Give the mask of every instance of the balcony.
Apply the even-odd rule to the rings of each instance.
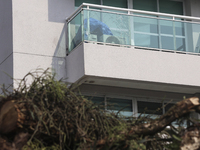
[[[200,72],[199,68],[200,60],[200,22],[199,24],[200,18],[151,12],[128,9],[124,9],[83,3],[67,20],[68,36],[67,76],[68,78],[68,82],[80,84],[85,83],[90,84],[116,86],[122,87],[148,89],[178,92],[194,93],[199,91],[200,83],[199,76]]]
[[[159,50],[188,53],[200,53],[200,23],[194,21],[200,21],[200,18],[184,16],[150,12],[144,11],[117,8],[98,5],[86,4],[82,4],[78,9],[71,17],[67,19],[68,25],[68,48],[69,52],[71,51],[78,45],[83,41],[88,42],[111,45],[115,46],[136,47],[144,49]]]

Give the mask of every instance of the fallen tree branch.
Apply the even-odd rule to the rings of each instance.
[[[171,123],[177,119],[182,117],[188,114],[192,111],[200,112],[200,107],[199,98],[195,97],[193,97],[181,101],[176,104],[165,113],[164,115],[160,116],[160,118],[153,120],[147,123],[141,123],[137,125],[132,126],[129,132],[128,133],[124,133],[127,138],[129,139],[135,135],[140,136],[153,135],[161,131],[166,128],[166,126],[170,125]],[[100,140],[97,143],[98,146],[103,145],[109,142],[114,142],[112,141],[116,139],[113,139],[109,141],[108,142],[108,138],[104,138],[106,139]],[[121,134],[120,132],[119,134]]]
[[[147,119],[144,117],[144,122],[140,123],[132,118],[128,121],[113,113],[109,113],[94,104],[82,96],[78,96],[68,89],[66,85],[61,82],[57,82],[49,75],[44,72],[43,76],[36,76],[32,84],[27,87],[26,82],[26,78],[23,79],[18,89],[11,95],[2,99],[0,102],[0,135],[7,137],[13,133],[13,137],[6,142],[3,138],[0,141],[0,147],[6,144],[16,148],[25,145],[26,141],[29,140],[29,144],[40,141],[39,147],[50,146],[54,143],[61,149],[90,149],[92,145],[96,149],[104,149],[107,145],[111,149],[124,149],[133,146],[145,147],[145,143],[138,142],[143,139],[148,142],[156,141],[155,137],[162,139],[158,134],[167,126],[177,119],[182,117],[193,111],[200,112],[200,107],[199,98],[195,97],[189,98],[179,102],[170,108],[168,112],[157,119]],[[18,136],[15,135],[21,130],[23,132],[27,132],[27,134],[21,134]],[[34,76],[31,72],[28,75]],[[167,141],[171,138],[169,138],[163,141]],[[39,139],[38,141],[34,139]]]
[[[195,97],[192,97],[179,102],[167,111],[164,115],[160,116],[161,117],[155,120],[152,120],[151,122],[138,125],[132,127],[129,133],[131,136],[131,134],[144,135],[152,135],[163,130],[165,127],[169,125],[178,118],[180,118],[185,115],[190,113],[193,109],[194,108],[200,108],[200,107],[199,98]],[[199,107],[197,107],[198,105]]]

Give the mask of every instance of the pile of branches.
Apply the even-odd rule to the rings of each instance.
[[[178,103],[173,107],[164,115],[159,118],[153,120],[145,117],[133,118],[124,119],[124,118],[114,113],[107,112],[99,106],[82,96],[77,95],[67,88],[67,86],[64,82],[56,81],[53,75],[47,70],[42,72],[38,70],[34,72],[30,72],[20,81],[19,86],[14,92],[10,93],[4,89],[4,96],[1,97],[0,104],[0,149],[17,150],[42,150],[46,149],[51,150],[59,150],[63,149],[73,150],[77,149],[112,150],[125,149],[129,150],[150,149],[171,149],[183,147],[186,145],[180,137],[188,138],[188,132],[183,132],[183,128],[175,128],[171,124],[174,121],[187,115],[192,111],[198,112],[200,109],[199,99],[197,97],[186,99]],[[195,130],[199,131],[197,126],[195,123]],[[172,128],[165,129],[170,124]],[[27,81],[32,78],[31,84]],[[198,136],[200,135],[198,131]]]

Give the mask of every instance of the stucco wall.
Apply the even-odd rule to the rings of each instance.
[[[184,5],[185,3],[185,15],[189,16],[200,17],[200,11],[199,7],[200,5],[200,1],[198,0],[185,0],[184,3],[185,1]]]
[[[71,83],[75,83],[76,82],[80,79],[85,75],[85,69],[84,64],[85,66],[84,59],[84,49],[82,43],[81,45],[74,49],[70,54],[70,55],[67,56],[66,60],[67,76],[66,74],[67,80],[67,82]]]
[[[19,52],[35,54],[54,56],[54,53],[56,49],[58,42],[62,39],[61,35],[65,32],[64,25],[66,17],[71,14],[74,10],[74,2],[71,0],[59,0],[55,1],[51,0],[44,0],[40,1],[36,0],[18,0],[13,2],[13,31],[14,29],[13,38],[14,52]]]
[[[101,85],[123,87],[144,89],[166,91],[172,92],[189,93],[193,94],[199,92],[200,82],[199,77],[200,71],[199,67],[200,61],[200,56],[196,55],[184,54],[168,52],[157,51],[120,47],[103,45],[88,43],[83,43],[75,49],[68,55],[66,60],[67,76],[67,81],[71,83],[87,83],[97,85]]]
[[[182,54],[166,52],[146,50],[137,49],[120,47],[100,45],[96,44],[86,43],[84,45],[84,63],[85,75],[103,77],[113,78],[120,79],[136,80],[141,81],[154,82],[171,84],[184,85],[196,86],[200,86],[200,82],[199,77],[200,71],[199,67],[200,61],[200,57],[196,55]]]
[[[198,17],[200,17],[200,1],[198,0],[190,0],[191,4],[191,16]]]
[[[35,69],[40,69],[41,72],[41,69],[45,69],[44,70],[51,66],[54,65],[54,67],[58,70],[52,70],[50,67],[49,70],[49,71],[53,71],[51,72],[58,71],[56,72],[60,74],[56,76],[59,79],[64,78],[64,76],[58,76],[65,74],[65,58],[54,57],[52,63],[52,57],[46,56],[35,55],[20,53],[15,53],[14,58],[13,57],[15,63],[14,64],[14,75],[15,79],[22,79],[27,73],[31,71],[35,71]],[[14,87],[17,87],[17,82],[14,82]],[[30,79],[32,78],[28,78]],[[32,80],[28,80],[30,81]]]
[[[36,68],[41,67],[45,69],[48,67],[52,67],[56,71],[58,79],[65,77],[66,72],[65,68],[66,46],[66,27],[65,20],[74,10],[74,1],[72,0],[25,0],[13,0],[13,41],[14,63],[14,78],[19,78],[24,76],[27,72]]]
[[[8,76],[13,76],[13,53],[12,34],[12,0],[0,0],[0,85],[4,84],[9,85],[13,84],[12,83],[12,81],[10,77]]]

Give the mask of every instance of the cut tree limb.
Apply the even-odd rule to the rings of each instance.
[[[6,138],[0,137],[0,150],[20,150],[22,149],[24,145],[26,145],[30,135],[27,133],[21,132],[16,134],[13,142],[8,141]]]
[[[136,126],[133,126],[129,133],[129,134],[146,135],[152,135],[158,132],[163,130],[165,127],[169,125],[178,118],[179,118],[185,115],[190,113],[190,112],[195,109],[192,108],[198,108],[200,107],[196,107],[200,105],[198,97],[194,97],[190,98],[183,100],[179,102],[171,108],[163,115],[159,118],[148,123],[141,124]]]
[[[167,126],[169,125],[178,118],[180,118],[185,115],[189,114],[190,112],[195,110],[196,111],[200,112],[200,107],[199,98],[197,97],[193,97],[181,101],[176,104],[167,111],[164,115],[160,116],[161,117],[157,119],[147,123],[141,123],[138,125],[132,126],[130,131],[128,133],[124,133],[127,134],[126,137],[130,137],[133,135],[144,136],[149,135],[153,135],[161,131]],[[106,138],[103,140],[99,140],[97,143],[97,145],[103,145],[107,142],[108,142]]]
[[[169,109],[169,111],[167,112],[159,118],[147,123],[142,123],[138,125],[131,126],[129,131],[128,132],[124,132],[120,131],[119,134],[124,134],[127,139],[133,135],[144,136],[149,135],[153,135],[161,131],[167,126],[169,125],[178,118],[180,118],[185,115],[189,114],[191,111],[195,111],[200,112],[200,107],[199,98],[195,97],[192,97],[179,102]],[[21,112],[25,107],[25,105],[16,103],[13,101],[7,101],[1,105],[0,108],[0,133],[4,134],[12,132],[18,125],[16,124],[20,121],[23,125],[23,120],[28,117],[30,118],[30,116],[22,116]],[[105,137],[104,139],[97,141],[97,145],[104,145],[107,141],[108,143],[108,138]],[[15,144],[22,145],[19,141]],[[25,136],[24,141],[26,141],[27,137]],[[26,113],[26,115],[31,115],[27,113]],[[114,140],[116,139],[111,139]]]
[[[182,139],[180,149],[183,150],[199,150],[200,148],[200,126],[192,126],[186,129],[181,137]]]
[[[1,106],[0,111],[0,133],[6,134],[7,133],[11,132],[16,128],[18,116],[17,109],[16,111],[15,104],[11,101],[7,101]]]

